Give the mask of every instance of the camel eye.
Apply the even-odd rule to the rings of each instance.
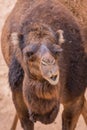
[[[29,51],[31,52],[26,52],[26,56],[30,58],[34,53],[35,52]]]
[[[60,54],[63,50],[62,48],[58,49],[60,48],[55,48],[57,49],[53,50],[54,55],[56,55]]]
[[[38,49],[38,46],[34,44],[29,44],[31,45],[26,46],[23,51],[23,53],[27,59],[28,57],[30,61],[30,58],[34,56]]]
[[[31,52],[27,52],[26,55],[27,60],[32,61],[30,62],[34,62],[35,61],[37,57],[36,58],[35,52],[29,51]]]
[[[60,46],[56,45],[54,45],[51,50],[52,52],[55,56],[60,54],[63,50]]]

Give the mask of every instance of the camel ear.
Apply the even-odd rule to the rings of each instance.
[[[59,41],[59,45],[60,45],[65,42],[64,36],[63,35],[64,31],[60,29],[57,31],[57,34],[59,38],[58,43]]]
[[[11,35],[11,43],[13,44],[14,48],[18,48],[22,49],[23,47],[23,42],[24,44],[23,39],[23,35],[21,34],[16,33],[18,32],[13,32]]]
[[[23,61],[22,63],[23,59],[22,46],[23,35],[19,34],[15,32],[12,33],[10,39],[11,37],[11,42],[13,45],[13,53],[23,68],[24,64]]]

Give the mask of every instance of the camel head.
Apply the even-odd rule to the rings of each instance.
[[[12,44],[13,42],[15,52],[20,63],[24,70],[25,74],[25,75],[30,76],[33,78],[37,79],[42,81],[45,80],[51,84],[51,85],[55,85],[58,84],[60,72],[59,71],[59,67],[58,63],[59,55],[60,55],[62,51],[61,44],[62,43],[64,42],[63,32],[62,30],[58,30],[57,33],[55,33],[46,25],[41,25],[43,24],[37,25],[39,24],[34,24],[30,30],[30,31],[27,32],[25,36],[23,35],[19,36],[21,35],[17,33],[16,32],[12,33],[11,38]],[[22,44],[24,45],[22,48]],[[22,42],[24,43],[21,43]]]

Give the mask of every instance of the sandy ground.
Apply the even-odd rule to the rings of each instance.
[[[3,57],[1,53],[1,49],[0,51],[0,130],[10,130],[11,125],[15,114],[15,109],[13,103],[12,104],[11,92],[9,88],[8,81],[8,69],[3,59]],[[1,32],[3,24],[14,5],[16,1],[17,0],[0,0],[0,35],[1,37]],[[62,107],[61,105],[60,111],[55,122],[50,125],[44,125],[38,122],[35,125],[35,130],[49,130],[47,129],[54,130],[61,130],[61,117]],[[76,130],[87,130],[87,126],[86,126],[82,117],[81,115],[77,125]],[[17,129],[15,130],[22,130],[21,126],[20,125],[20,121],[17,126]],[[87,98],[87,93],[86,96]]]

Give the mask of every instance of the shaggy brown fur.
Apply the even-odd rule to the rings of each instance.
[[[57,115],[59,107],[59,102],[64,105],[64,110],[62,116],[62,130],[74,130],[80,114],[82,113],[87,124],[87,111],[86,102],[84,98],[84,93],[86,88],[87,82],[87,75],[86,71],[87,65],[87,61],[84,50],[83,45],[83,41],[79,26],[77,22],[70,12],[57,1],[59,0],[38,0],[23,0],[18,0],[12,12],[9,16],[7,20],[3,29],[2,36],[2,51],[6,62],[9,68],[9,83],[12,91],[13,101],[19,118],[24,129],[25,130],[34,130],[34,123],[31,121],[36,121],[38,120],[46,124],[53,122]],[[51,68],[55,75],[59,76],[59,81],[57,85],[52,85],[48,80],[48,72]],[[62,29],[64,33],[63,34],[65,41],[62,45],[59,45],[59,36],[57,33],[59,29]],[[19,36],[15,39],[11,39],[11,37],[14,32]],[[41,64],[44,60],[45,57],[45,65]],[[16,40],[17,45],[12,44]],[[53,75],[50,77],[54,79]],[[30,54],[30,50],[33,50]],[[64,50],[61,52],[62,48]],[[55,65],[54,63],[55,60]]]

